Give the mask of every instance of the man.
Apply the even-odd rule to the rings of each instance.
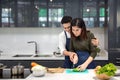
[[[64,16],[61,21],[61,23],[64,29],[59,35],[59,45],[60,53],[64,55],[65,55],[65,59],[63,67],[66,68],[73,68],[73,64],[76,64],[78,60],[77,57],[78,56],[74,53],[69,51],[70,43],[70,37],[71,39],[70,33],[70,29],[72,18],[71,16]],[[98,40],[97,39],[93,39],[92,42],[94,45],[98,45]]]

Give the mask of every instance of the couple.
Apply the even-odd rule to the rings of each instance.
[[[77,67],[82,71],[86,69],[92,69],[96,67],[93,60],[94,60],[95,57],[97,53],[96,49],[98,44],[99,43],[97,39],[95,39],[94,34],[89,31],[86,30],[85,22],[84,22],[82,18],[76,18],[72,20],[72,17],[68,16],[64,16],[61,21],[61,23],[64,29],[64,31],[59,34],[59,46],[61,53],[65,55],[65,61],[63,67],[66,68],[73,68],[73,64],[74,64],[76,68]]]

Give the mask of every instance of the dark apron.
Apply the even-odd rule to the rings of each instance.
[[[79,59],[77,64],[75,64],[75,67],[77,67],[85,62],[88,58],[90,54],[88,53],[90,52],[84,51],[76,51],[77,55],[78,55],[78,59]],[[96,67],[94,61],[93,61],[88,65],[87,69],[94,69]]]
[[[63,67],[66,68],[72,68],[73,63],[71,62],[69,56],[65,56],[65,59]],[[66,50],[69,51],[70,43],[70,38],[68,38],[66,32],[64,31],[66,38]]]

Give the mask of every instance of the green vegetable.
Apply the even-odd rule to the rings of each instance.
[[[112,63],[108,63],[110,64],[107,64],[100,68],[97,72],[97,74],[101,74],[104,73],[108,75],[109,76],[114,76],[116,71],[117,71],[117,70],[116,66]]]
[[[81,71],[77,68],[74,68],[73,71],[74,72],[78,72]]]

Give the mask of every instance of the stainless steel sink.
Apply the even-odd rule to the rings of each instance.
[[[54,55],[36,55],[33,57],[52,57]]]
[[[12,56],[14,57],[31,57],[33,55],[28,55],[17,54],[17,55]]]

